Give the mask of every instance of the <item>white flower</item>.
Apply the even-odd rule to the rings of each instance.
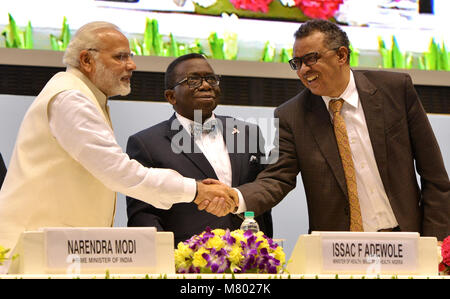
[[[284,7],[285,6],[291,7],[295,6],[295,1],[293,0],[280,0],[280,1]]]
[[[194,3],[203,7],[206,8],[215,4],[217,0],[192,0],[193,3],[194,1]]]

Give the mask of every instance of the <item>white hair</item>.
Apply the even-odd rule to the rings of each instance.
[[[77,68],[80,66],[79,55],[82,50],[86,50],[92,48],[97,48],[100,42],[98,38],[98,29],[113,29],[121,32],[119,28],[115,25],[111,23],[101,21],[97,21],[88,23],[79,28],[71,40],[64,54],[63,59],[63,64],[68,68],[72,67]]]

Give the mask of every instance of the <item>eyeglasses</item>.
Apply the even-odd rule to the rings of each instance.
[[[189,88],[191,89],[195,89],[199,87],[203,84],[203,80],[204,80],[212,87],[218,86],[220,81],[220,76],[218,75],[211,75],[201,76],[193,75],[187,77],[180,81],[175,84],[171,89],[173,89],[177,86],[186,82]]]
[[[330,51],[335,51],[339,49],[339,47],[335,48],[324,51],[322,54],[318,52],[312,52],[300,57],[295,57],[290,60],[289,61],[290,67],[294,70],[299,70],[301,67],[303,63],[307,66],[311,66],[317,63],[318,59],[320,59],[323,54]]]
[[[128,61],[134,57],[134,53],[133,52],[127,53],[129,52],[120,52],[114,55],[113,54],[113,58],[124,63],[128,62]],[[100,52],[100,50],[93,48],[89,48],[88,51],[91,51]]]

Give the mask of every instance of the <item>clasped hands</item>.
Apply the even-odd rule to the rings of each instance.
[[[228,213],[236,211],[239,204],[239,200],[238,195],[236,191],[230,187],[219,181],[214,179],[206,179],[200,182],[197,182],[197,195],[194,201],[198,206],[198,210],[204,210],[219,217],[222,217],[228,214]]]

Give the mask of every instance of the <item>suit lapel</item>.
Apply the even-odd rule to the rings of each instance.
[[[232,186],[236,186],[239,185],[240,175],[241,171],[240,170],[240,165],[242,165],[241,160],[243,155],[239,155],[237,150],[239,145],[237,145],[238,139],[237,140],[238,133],[233,134],[234,127],[236,129],[235,123],[233,118],[228,118],[232,122],[227,124],[227,117],[221,116],[215,116],[220,120],[222,133],[224,140],[225,144],[227,148],[230,160],[232,173]]]
[[[388,184],[387,159],[384,122],[383,103],[383,98],[377,93],[377,89],[362,73],[354,71],[355,82],[363,109],[369,134],[375,158],[380,175],[386,190]]]
[[[170,140],[171,144],[171,148],[176,151],[181,155],[183,155],[189,159],[197,168],[201,170],[205,177],[210,178],[218,179],[216,174],[209,162],[201,151],[195,143],[194,139],[183,127],[174,114],[168,122],[166,137]]]
[[[310,129],[319,148],[334,174],[337,181],[343,192],[347,195],[347,190],[344,171],[343,170],[341,159],[339,155],[338,149],[329,113],[323,100],[320,96],[310,94],[306,103],[308,111],[306,115],[306,120],[309,125]]]

